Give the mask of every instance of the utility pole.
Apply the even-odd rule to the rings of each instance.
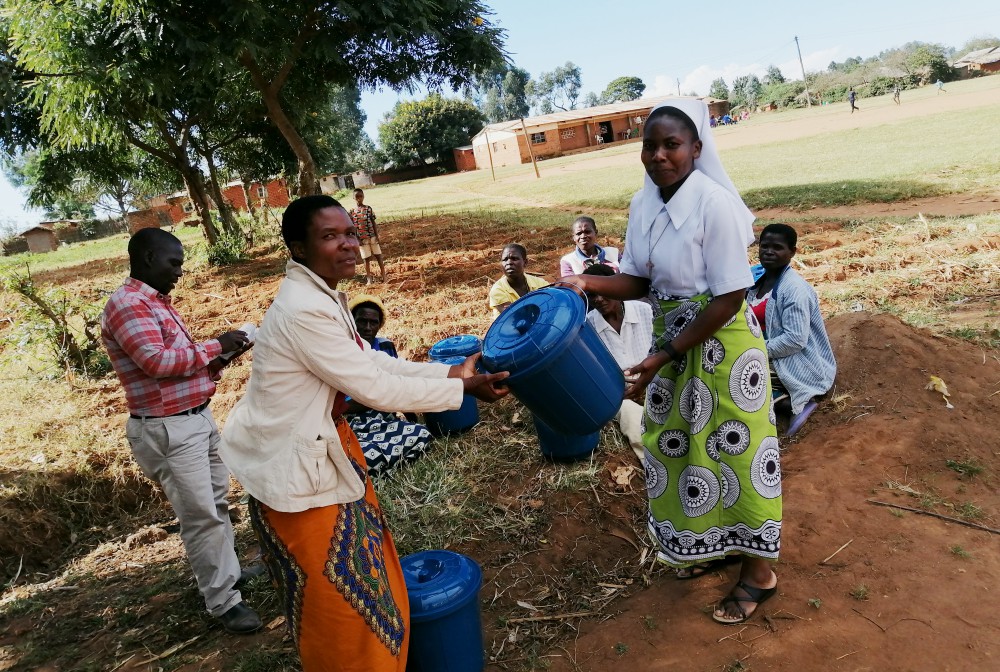
[[[802,60],[801,51],[799,44],[799,38],[795,36],[795,40],[797,48],[798,55],[802,72],[807,104],[807,107],[811,107],[811,98],[809,93],[805,70],[804,69],[804,64]]]

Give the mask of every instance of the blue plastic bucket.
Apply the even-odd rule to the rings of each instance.
[[[482,573],[478,564],[466,556],[446,550],[428,550],[409,555],[400,560],[409,599],[411,628],[407,672],[482,672],[485,662],[478,595],[482,584]]]
[[[510,376],[505,382],[517,398],[556,433],[573,436],[590,436],[615,416],[621,404],[624,391],[624,378],[615,360],[586,319],[586,304],[573,290],[563,287],[550,286],[532,292],[520,298],[495,319],[484,339],[482,349],[482,364],[489,372],[510,371]]]
[[[582,436],[572,436],[559,433],[551,428],[537,416],[533,414],[533,420],[542,455],[547,458],[557,462],[569,462],[587,459],[597,447],[600,437],[600,431]]]
[[[480,418],[476,398],[465,394],[461,408],[455,410],[425,414],[424,419],[430,432],[437,437],[461,434],[471,429],[478,423]],[[481,349],[481,341],[476,335],[459,335],[444,339],[434,344],[429,351],[430,360],[450,365],[461,365],[468,356],[478,353]]]

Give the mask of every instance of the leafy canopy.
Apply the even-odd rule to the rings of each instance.
[[[432,94],[423,100],[398,103],[379,126],[379,136],[382,148],[390,160],[397,165],[402,166],[443,160],[449,157],[453,148],[468,145],[473,135],[483,128],[483,114],[468,101],[455,98],[444,98],[437,94]]]

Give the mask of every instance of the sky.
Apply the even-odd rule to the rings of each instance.
[[[713,4],[669,2],[665,0],[629,0],[624,4],[592,0],[483,0],[495,12],[491,19],[507,31],[506,48],[513,62],[535,77],[570,60],[582,69],[582,96],[591,91],[599,94],[610,80],[623,75],[638,76],[648,85],[644,97],[677,94],[694,92],[706,96],[711,82],[721,76],[730,84],[734,77],[751,73],[762,77],[768,65],[777,65],[788,80],[802,79],[794,38],[798,36],[806,71],[825,70],[829,63],[856,56],[867,57],[911,41],[935,42],[959,49],[970,37],[985,35],[1000,36],[1000,5],[994,0],[914,0],[811,2],[785,0],[715,3],[719,9],[705,10]],[[362,108],[367,114],[366,132],[377,141],[377,124],[398,100],[422,97],[422,93],[402,94],[387,90],[362,93]],[[0,178],[0,219],[13,219],[26,224],[38,221],[42,214],[23,210],[23,196]]]

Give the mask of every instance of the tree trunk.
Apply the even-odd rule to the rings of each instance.
[[[204,156],[209,170],[210,186],[222,221],[223,227],[227,234],[232,235],[238,235],[240,231],[238,223],[233,214],[233,210],[225,197],[218,180],[218,173],[212,152],[206,152]]]
[[[205,236],[209,245],[213,245],[218,241],[219,233],[211,217],[211,206],[202,175],[198,169],[191,166],[184,166],[181,171],[184,182],[189,195],[201,220]]]
[[[258,216],[258,210],[252,198],[251,189],[251,181],[245,177],[241,177],[241,184],[245,200],[247,204],[247,209],[252,219],[257,220]]]
[[[314,159],[307,144],[283,110],[277,94],[270,91],[264,90],[262,96],[272,121],[286,140],[297,158],[298,168],[298,183],[297,196],[316,195],[321,194],[321,187]]]

